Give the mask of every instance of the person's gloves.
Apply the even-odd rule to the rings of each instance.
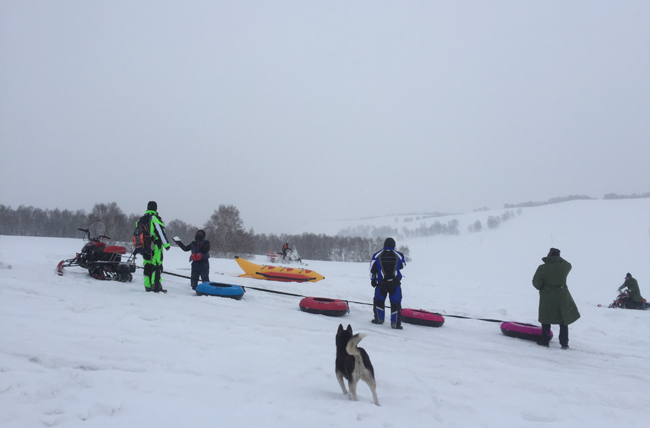
[[[200,261],[202,258],[202,254],[200,253],[192,253],[190,257],[192,261]]]
[[[373,288],[377,286],[378,284],[379,283],[375,280],[371,280],[371,284]]]

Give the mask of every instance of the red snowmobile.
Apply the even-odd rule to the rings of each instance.
[[[612,308],[636,309],[645,310],[650,307],[650,303],[646,302],[644,298],[644,302],[633,302],[628,290],[626,288],[625,290],[621,290],[619,296],[607,307]]]
[[[90,224],[90,226],[86,229],[79,228],[78,230],[84,232],[88,241],[81,250],[73,259],[63,260],[58,264],[56,270],[59,275],[63,275],[63,271],[64,267],[78,266],[84,269],[88,269],[89,275],[95,279],[104,280],[116,280],[122,282],[128,282],[132,281],[132,275],[136,270],[135,255],[131,254],[123,263],[122,256],[126,254],[126,248],[121,246],[107,246],[102,240],[111,238],[105,235],[107,227],[103,222],[97,220]]]

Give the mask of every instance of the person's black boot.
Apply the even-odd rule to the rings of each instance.
[[[538,345],[546,347],[549,347],[550,338],[551,338],[550,334],[551,334],[550,324],[542,324],[542,333],[537,342]]]
[[[562,349],[564,350],[569,349],[568,342],[569,342],[568,331],[568,326],[564,325],[560,325],[560,330],[559,341]]]

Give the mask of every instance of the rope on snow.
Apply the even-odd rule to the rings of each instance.
[[[285,292],[271,289],[254,287],[250,286],[241,286],[245,289],[247,288],[259,291],[266,292],[275,294],[284,295],[295,297],[302,297],[300,298],[309,297],[300,294]],[[467,316],[448,314],[440,314],[445,316],[450,317],[462,319],[470,319],[482,321],[486,322],[501,323],[506,322],[498,319],[480,318]],[[191,279],[191,277],[184,275],[163,271],[164,274],[170,275],[187,279]],[[350,300],[344,300],[348,303],[352,303],[362,305],[372,306],[372,303],[354,301]],[[138,268],[143,269],[143,267],[137,266]]]

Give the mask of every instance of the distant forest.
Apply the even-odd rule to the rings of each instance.
[[[594,200],[595,198],[584,195],[568,195],[570,196],[552,198],[544,202],[534,202],[532,201],[515,204],[505,204],[504,208],[508,209],[512,208],[531,207],[553,204],[577,200]],[[604,194],[603,199],[627,199],[650,198],[650,191],[642,194],[620,195],[613,193]]]
[[[366,225],[361,225],[353,227],[349,227],[338,232],[337,236],[371,237],[375,239],[385,236],[390,236],[401,239],[416,237],[427,237],[439,235],[459,235],[459,220],[453,219],[444,224],[437,220],[429,226],[424,223],[413,229],[405,227],[398,229],[397,227],[383,226],[379,227]],[[403,222],[412,222],[413,218],[404,218]],[[422,220],[418,216],[416,220]]]
[[[534,202],[532,201],[515,204],[505,204],[504,208],[508,209],[512,208],[531,207],[553,204],[571,201],[576,200],[593,200],[597,198],[595,198],[584,195],[568,195],[570,196],[552,198],[544,202]]]
[[[237,208],[233,206],[220,205],[203,227],[211,244],[212,254],[219,257],[231,257],[235,255],[266,254],[269,249],[279,252],[285,242],[289,242],[292,248],[296,248],[302,258],[316,260],[360,262],[369,262],[372,254],[382,248],[385,236],[370,238],[342,236],[330,236],[322,234],[304,233],[300,235],[256,234],[253,229],[245,230]],[[85,228],[95,220],[100,220],[107,225],[109,235],[112,241],[124,243],[127,247],[132,246],[132,237],[136,222],[142,214],[125,214],[116,203],[96,203],[89,214],[84,210],[73,211],[56,209],[52,210],[21,206],[16,209],[0,204],[0,235],[80,238],[84,235],[77,228]],[[199,228],[177,219],[168,222],[165,221],[167,238],[179,237],[186,245],[193,240],[195,233]],[[402,246],[398,248],[410,262],[410,252],[408,246]]]
[[[291,247],[297,249],[302,258],[314,260],[368,262],[373,253],[381,249],[385,238],[389,236],[398,239],[444,235],[456,235],[460,233],[458,219],[453,219],[443,223],[437,220],[428,226],[423,222],[414,227],[400,227],[359,225],[342,230],[334,236],[322,234],[305,233],[298,235],[256,234],[253,229],[245,230],[237,208],[233,206],[220,205],[201,228],[205,230],[210,241],[213,255],[226,258],[236,255],[266,254],[268,249],[279,252],[284,242],[289,242]],[[0,204],[0,235],[82,238],[83,234],[76,229],[86,227],[96,219],[106,223],[111,241],[124,243],[128,248],[131,244],[135,224],[142,214],[125,214],[116,203],[96,203],[89,213],[84,210],[73,211],[56,209],[52,210],[21,206],[16,209]],[[177,219],[165,221],[168,239],[179,237],[186,245],[193,240],[195,232],[200,228]],[[515,204],[505,204],[504,209],[519,208],[516,213],[520,215],[522,207],[532,207],[576,200],[591,200],[596,199],[582,194],[553,198],[543,202],[526,202]],[[493,229],[515,216],[515,212],[509,210],[500,215],[487,218],[487,228]],[[606,194],[602,199],[625,199],[650,198],[650,192],[641,194],[619,195],[612,193]],[[403,223],[411,223],[442,215],[438,213],[429,213],[418,216],[409,216],[402,219]],[[480,232],[484,226],[478,220],[468,226],[469,232]],[[408,246],[398,246],[400,250],[410,262],[410,252]],[[475,211],[487,211],[485,207]]]
[[[650,198],[650,192],[645,192],[647,193],[640,194],[636,194],[636,193],[629,195],[618,195],[614,193],[609,193],[605,195],[604,195],[603,199],[633,199],[646,198]]]

